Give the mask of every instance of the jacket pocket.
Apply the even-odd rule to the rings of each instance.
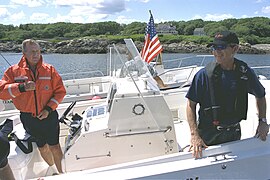
[[[42,107],[41,106],[42,110],[47,104],[52,97],[53,95],[53,88],[52,84],[51,79],[47,78],[47,79],[45,78],[43,79],[39,79],[38,90],[37,92],[40,99],[39,98],[40,102],[38,103],[40,103]]]

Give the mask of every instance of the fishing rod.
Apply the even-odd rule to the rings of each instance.
[[[11,65],[7,59],[3,56],[1,52],[0,53],[0,54],[5,61],[11,66]]]

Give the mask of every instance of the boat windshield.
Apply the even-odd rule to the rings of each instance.
[[[118,65],[118,70],[112,75],[118,77],[114,79],[115,82],[111,84],[110,89],[107,96],[107,102],[108,104],[107,111],[110,112],[113,100],[116,93],[124,95],[129,94],[140,94],[142,98],[141,92],[152,91],[157,92],[161,90],[157,87],[157,82],[153,78],[149,70],[149,64],[143,61],[132,39],[124,39],[126,45],[121,47],[115,45],[111,51],[112,56],[111,57],[115,67],[115,64]],[[121,78],[126,78],[124,79]]]
[[[152,88],[157,91],[159,91],[157,84],[153,78],[153,76],[152,76],[155,72],[153,68],[153,67],[142,59],[140,54],[133,41],[131,40],[133,39],[124,39],[126,47],[124,48],[124,52],[126,57],[124,62],[122,62],[122,66],[120,71],[119,76],[121,78],[129,77],[134,78],[140,77],[147,78],[150,83],[154,85],[153,86]]]
[[[130,39],[125,39],[126,47],[124,50],[126,55],[127,60],[123,65],[121,69],[120,76],[120,77],[133,76],[140,76],[146,74],[146,75],[150,75],[150,74],[147,67],[148,64],[142,60],[142,59],[139,53],[132,40]]]

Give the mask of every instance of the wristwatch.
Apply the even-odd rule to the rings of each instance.
[[[259,121],[261,121],[265,123],[267,123],[267,119],[265,118],[259,118]]]

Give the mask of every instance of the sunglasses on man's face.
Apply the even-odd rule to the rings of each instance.
[[[211,47],[211,48],[213,51],[218,50],[223,50],[227,48],[229,46],[225,45],[214,45],[212,46]]]
[[[228,47],[234,48],[236,45],[234,44],[230,44],[226,45],[215,45],[211,46],[212,51],[219,50],[224,50]]]

